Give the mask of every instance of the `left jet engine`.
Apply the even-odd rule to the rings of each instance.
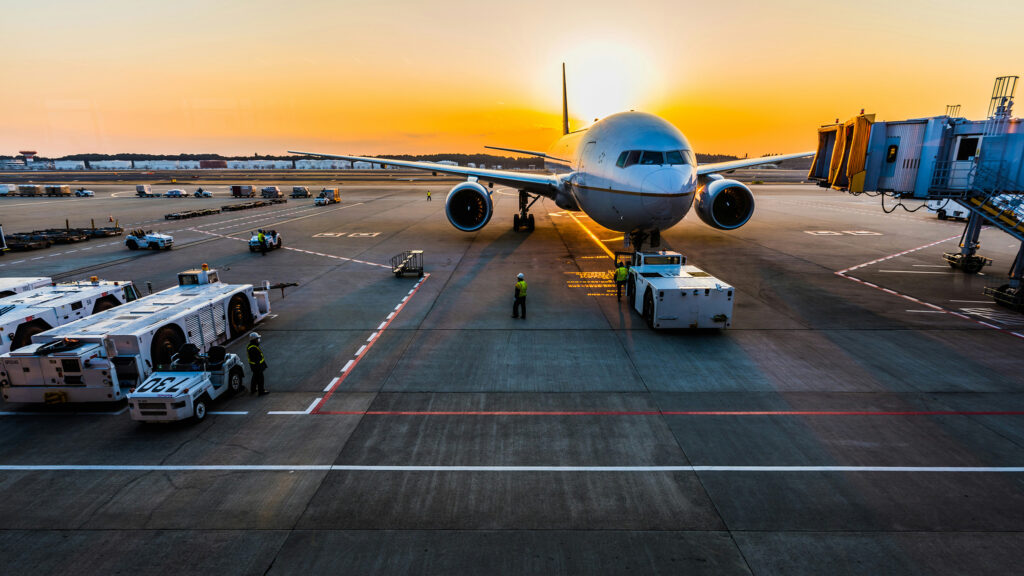
[[[445,209],[447,218],[454,227],[460,230],[470,232],[477,231],[489,222],[493,213],[493,206],[490,194],[486,188],[477,182],[468,180],[453,187],[447,196]]]

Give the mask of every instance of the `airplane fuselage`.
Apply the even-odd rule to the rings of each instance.
[[[661,230],[669,228],[683,219],[691,207],[698,185],[696,160],[689,142],[675,126],[655,115],[637,112],[626,112],[613,115],[598,121],[588,128],[570,133],[559,139],[548,152],[544,167],[555,174],[566,174],[563,189],[588,216],[606,228],[622,232]]]

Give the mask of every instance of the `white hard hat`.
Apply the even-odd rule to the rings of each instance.
[[[250,340],[257,340],[261,338],[260,334],[256,332],[251,332],[249,336]]]
[[[524,278],[524,274],[523,273],[519,273],[517,276],[518,279],[522,279]]]

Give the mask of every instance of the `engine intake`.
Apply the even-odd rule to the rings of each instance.
[[[745,224],[752,217],[754,210],[754,199],[750,189],[738,181],[719,178],[706,183],[697,195],[696,210],[699,217],[703,222],[716,229],[729,230],[735,229]]]
[[[468,181],[459,184],[451,189],[446,199],[446,215],[451,224],[456,228],[463,231],[472,232],[480,229],[489,222],[493,213],[493,206],[490,194],[486,188],[477,182],[473,181]]]

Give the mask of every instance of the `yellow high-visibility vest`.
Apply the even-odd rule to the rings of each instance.
[[[521,280],[516,283],[517,292],[519,297],[525,297],[527,292],[527,284],[525,280]]]
[[[621,266],[615,269],[615,281],[619,282],[626,281],[628,274],[627,269],[623,266]]]

